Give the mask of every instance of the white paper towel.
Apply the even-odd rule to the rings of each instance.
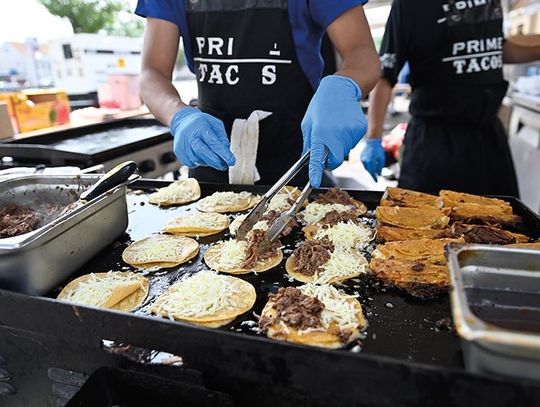
[[[236,184],[244,184],[251,185],[260,179],[256,166],[256,162],[259,136],[259,122],[272,114],[271,112],[256,110],[251,113],[247,119],[235,119],[233,123],[231,134],[231,150],[236,158],[236,164],[229,168],[229,183]]]

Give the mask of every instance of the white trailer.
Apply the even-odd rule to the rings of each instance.
[[[50,41],[48,56],[50,60],[56,88],[65,89],[69,96],[90,94],[96,92],[99,85],[106,83],[109,74],[138,74],[140,70],[142,42],[142,38],[135,38],[103,35],[97,34],[75,34],[69,37],[57,39]]]

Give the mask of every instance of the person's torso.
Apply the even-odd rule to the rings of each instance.
[[[413,91],[411,103],[411,113],[418,117],[432,117],[452,120],[460,119],[466,122],[483,122],[490,119],[495,114],[506,91],[507,85],[503,78],[503,50],[502,11],[500,0],[456,0],[414,1],[410,2],[408,20],[417,22],[409,40],[410,47],[407,53],[411,71],[410,80]]]

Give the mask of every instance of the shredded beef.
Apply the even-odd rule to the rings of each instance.
[[[267,221],[268,225],[272,226],[275,221],[281,216],[281,212],[274,210],[270,210],[263,215],[260,220],[263,221]],[[281,233],[281,236],[288,236],[297,225],[297,221],[293,218],[285,227]]]
[[[281,242],[278,240],[272,243],[270,247],[262,253],[260,253],[259,248],[260,243],[266,238],[265,231],[258,229],[254,229],[248,233],[247,238],[247,247],[246,256],[243,262],[240,267],[248,269],[254,267],[258,260],[264,260],[268,259],[277,255],[278,251],[281,246]]]
[[[13,204],[10,204],[0,210],[0,238],[14,237],[35,230],[39,223],[40,219],[33,210]]]
[[[330,188],[327,192],[323,194],[318,196],[314,203],[327,204],[334,204],[351,205],[355,205],[350,195],[345,191],[339,190],[335,188]]]
[[[293,253],[294,256],[295,270],[300,273],[308,276],[312,276],[321,271],[322,271],[322,266],[329,260],[334,249],[334,246],[330,240],[326,237],[320,240],[304,241]]]
[[[272,303],[272,308],[276,311],[276,315],[272,317],[264,316],[259,319],[259,327],[262,332],[266,332],[271,326],[280,321],[284,322],[288,326],[300,330],[304,330],[310,328],[316,328],[321,326],[320,318],[325,305],[317,298],[308,296],[302,293],[300,289],[293,287],[286,287],[279,289],[277,294],[270,294],[269,299]]]
[[[336,225],[341,222],[346,222],[352,221],[357,224],[359,223],[358,214],[356,210],[345,211],[341,212],[335,210],[326,214],[323,219],[319,223],[325,225],[332,226]]]
[[[458,222],[452,225],[452,233],[457,237],[463,237],[467,243],[493,244],[502,245],[516,243],[516,238],[511,233],[495,227],[483,225],[466,225]]]

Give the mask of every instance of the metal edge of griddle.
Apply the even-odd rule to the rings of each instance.
[[[105,338],[126,344],[173,353],[182,357],[185,367],[202,371],[206,381],[215,382],[220,380],[209,378],[210,373],[236,381],[266,384],[272,388],[288,386],[310,392],[314,396],[336,394],[350,402],[366,399],[370,401],[369,405],[392,406],[424,401],[431,405],[463,405],[466,401],[478,400],[480,405],[503,406],[506,399],[500,397],[500,392],[509,393],[513,402],[521,396],[526,400],[540,402],[540,385],[536,382],[522,380],[518,381],[469,372],[462,369],[451,369],[375,355],[342,353],[329,350],[272,340],[265,337],[252,337],[156,318],[63,303],[47,298],[37,298],[0,290],[0,315],[2,326],[17,329],[13,333],[22,338],[35,332],[50,338],[69,328],[69,337],[63,339],[76,344],[81,350],[95,348]],[[55,315],[54,319],[42,318],[36,321],[19,317],[21,313]],[[321,376],[313,388],[314,372]],[[156,332],[160,335],[141,335],[140,332]],[[56,363],[70,363],[67,359]]]
[[[48,134],[19,139],[8,139],[0,143],[0,157],[7,156],[26,162],[30,161],[35,162],[39,159],[41,164],[46,160],[48,164],[53,164],[58,161],[73,162],[87,161],[87,163],[102,162],[133,151],[134,148],[138,150],[149,147],[164,141],[172,140],[169,130],[164,130],[163,133],[156,135],[148,139],[140,140],[134,143],[129,144],[129,147],[123,146],[118,147],[100,153],[90,154],[79,153],[61,150],[50,149],[49,144],[71,138],[75,138],[98,132],[110,130],[118,127],[127,126],[132,127],[161,126],[167,128],[155,119],[138,119],[126,119],[106,122],[62,130]]]

